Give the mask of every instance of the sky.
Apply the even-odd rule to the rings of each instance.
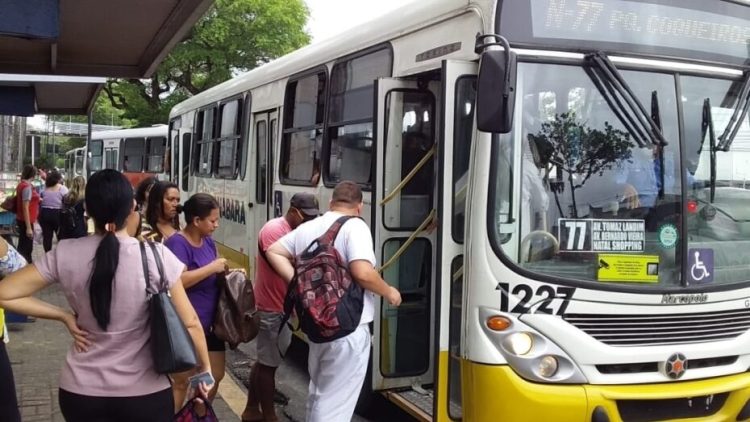
[[[305,0],[310,10],[310,17],[307,28],[312,36],[314,42],[329,38],[347,29],[372,19],[404,4],[408,0]]]

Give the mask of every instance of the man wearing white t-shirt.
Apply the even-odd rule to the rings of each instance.
[[[330,342],[309,344],[308,370],[310,377],[309,393],[306,408],[306,422],[346,422],[350,421],[366,374],[370,351],[371,337],[368,324],[374,319],[375,294],[382,296],[392,305],[397,306],[402,302],[399,291],[386,283],[375,269],[375,255],[370,229],[364,221],[358,218],[351,218],[342,226],[333,245],[348,265],[352,278],[365,289],[363,309],[359,327],[349,335]],[[361,188],[355,182],[343,181],[335,187],[329,207],[330,211],[316,219],[301,225],[295,230],[281,238],[266,251],[267,258],[276,271],[288,283],[294,275],[293,259],[322,235],[342,216],[360,216],[363,206]]]

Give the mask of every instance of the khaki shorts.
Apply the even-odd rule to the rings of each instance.
[[[259,319],[259,331],[256,337],[257,357],[258,362],[262,365],[275,368],[279,366],[283,359],[279,347],[279,328],[283,319],[284,313],[258,311]],[[283,336],[290,330],[284,330],[281,335]]]

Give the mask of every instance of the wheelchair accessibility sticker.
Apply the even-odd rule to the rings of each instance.
[[[713,282],[714,278],[714,253],[713,249],[701,248],[689,249],[688,263],[689,269],[690,281],[694,283],[701,284]]]

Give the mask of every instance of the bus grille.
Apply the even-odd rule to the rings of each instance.
[[[721,393],[716,395],[677,399],[651,400],[617,400],[617,406],[621,419],[625,422],[651,422],[665,420],[695,418],[705,418],[716,414],[724,405],[728,397],[729,393]]]
[[[731,339],[737,337],[750,329],[750,309],[722,311],[689,314],[627,315],[599,314],[566,314],[563,319],[598,340],[606,344],[614,346],[635,346],[697,343]]]

